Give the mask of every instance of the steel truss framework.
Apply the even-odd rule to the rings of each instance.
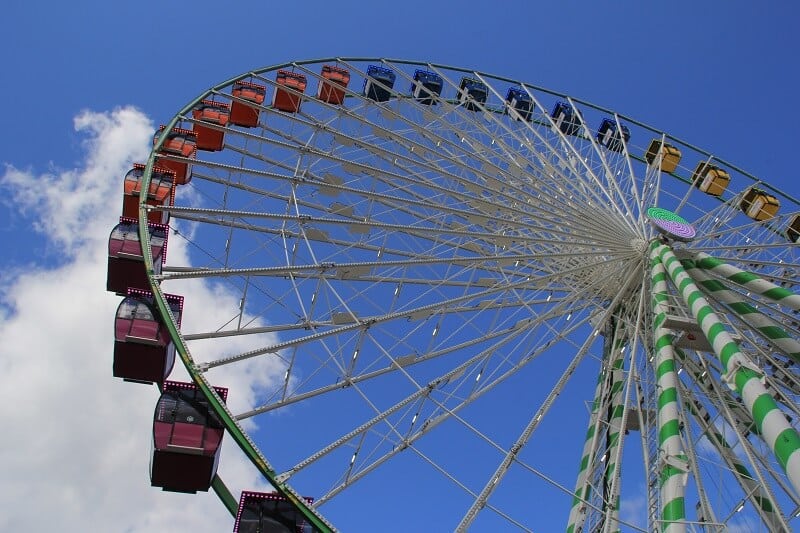
[[[773,532],[797,527],[800,462],[797,437],[800,342],[797,247],[785,236],[800,203],[711,154],[623,115],[530,84],[466,69],[398,60],[333,58],[272,66],[220,83],[185,106],[166,127],[193,127],[192,108],[203,99],[233,103],[232,83],[244,79],[276,90],[275,72],[283,68],[306,75],[309,84],[298,113],[284,113],[264,102],[257,127],[227,126],[223,151],[198,153],[192,163],[192,177],[170,210],[173,235],[188,244],[190,264],[166,264],[157,276],[146,257],[162,314],[170,316],[161,291],[188,295],[199,277],[220,294],[217,325],[201,332],[170,329],[181,359],[226,424],[227,432],[274,488],[290,498],[318,530],[356,529],[367,520],[402,529],[542,530],[559,511],[567,531],[723,531],[727,524],[756,523]],[[659,205],[694,223],[699,236],[689,244],[662,240],[647,220],[646,208]],[[230,370],[253,377],[251,407],[232,413],[210,387]],[[353,75],[343,105],[333,105],[314,98],[322,64],[337,64]],[[783,203],[778,215],[765,223],[751,220],[739,208],[746,190],[754,184]],[[710,196],[692,184],[693,167],[700,162],[718,165],[733,177],[720,197]],[[393,70],[397,77],[387,102],[368,100],[361,91],[370,63]],[[412,97],[416,68],[440,75],[444,90],[431,102]],[[683,163],[671,172],[661,171],[662,155],[644,159],[651,139],[680,148]],[[550,110],[560,100],[580,118],[574,135],[566,134]],[[533,103],[531,115],[505,101],[508,87],[520,89]],[[611,143],[596,131],[602,118],[631,132]],[[485,84],[487,101],[476,101],[461,89],[464,76]],[[152,208],[141,201],[140,239],[147,244],[146,215]],[[231,510],[236,503],[218,477],[213,484]],[[162,141],[156,144],[144,174],[148,180]],[[574,457],[575,467],[564,471],[564,457]],[[297,494],[315,496],[311,506]]]

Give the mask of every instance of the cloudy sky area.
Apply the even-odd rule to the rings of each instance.
[[[113,317],[120,298],[104,292],[107,236],[119,215],[122,178],[132,163],[146,160],[153,131],[204,88],[252,68],[291,60],[336,55],[404,57],[478,68],[567,92],[637,117],[711,150],[800,197],[796,178],[797,108],[798,7],[778,1],[769,9],[751,2],[726,1],[724,13],[682,1],[656,5],[644,2],[555,2],[502,9],[485,2],[405,2],[391,8],[360,9],[358,1],[337,4],[309,1],[301,14],[281,15],[279,2],[249,13],[250,3],[227,8],[208,2],[176,3],[163,10],[154,1],[116,8],[100,2],[78,2],[63,6],[10,0],[0,31],[0,64],[4,65],[5,140],[0,149],[0,237],[5,251],[0,276],[0,417],[5,426],[0,444],[0,531],[45,531],[57,524],[60,531],[155,531],[229,532],[233,521],[212,493],[193,497],[162,492],[149,486],[148,467],[155,389],[112,379]],[[228,296],[223,289],[196,282],[186,294],[185,328],[196,332],[219,322],[212,303]],[[280,370],[252,364],[217,378],[231,388],[231,403],[249,405],[253,389]],[[223,447],[222,476],[236,486],[263,487],[230,443]],[[216,21],[210,34],[199,34],[194,25],[205,18]],[[177,238],[168,249],[173,260],[186,256]],[[639,502],[626,502],[622,509],[635,514]]]

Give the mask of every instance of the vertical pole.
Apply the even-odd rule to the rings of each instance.
[[[615,324],[613,331],[613,341],[606,339],[612,345],[609,354],[611,381],[610,396],[607,417],[607,435],[606,468],[604,474],[604,500],[607,506],[605,516],[604,531],[610,533],[619,533],[619,503],[618,492],[617,452],[620,445],[620,435],[624,410],[623,388],[624,384],[624,359],[622,349],[626,341],[623,334],[624,326],[619,326]]]
[[[587,501],[591,495],[591,486],[588,479],[589,474],[588,470],[596,451],[601,407],[604,394],[605,371],[598,372],[598,379],[591,412],[589,426],[587,432],[574,493],[572,506],[568,520],[567,533],[574,533],[582,529],[587,515]]]
[[[688,463],[682,444],[680,433],[679,410],[677,389],[678,379],[672,342],[673,336],[671,331],[663,327],[669,309],[665,267],[659,255],[661,247],[655,242],[651,248],[652,307],[654,316],[654,360],[658,398],[658,438],[659,442],[661,519],[662,523],[661,531],[667,533],[682,533],[686,531],[684,490],[688,467]]]
[[[602,487],[595,487],[602,492],[602,519],[605,531],[618,532],[619,528],[618,520],[619,502],[616,496],[617,462],[617,453],[624,410],[623,391],[624,382],[623,375],[624,356],[621,348],[626,342],[621,336],[621,330],[613,321],[604,334],[604,345],[603,366],[598,374],[598,380],[574,495],[572,508],[568,519],[567,533],[573,533],[583,529],[588,513],[588,501],[592,496],[594,471],[602,482]],[[598,451],[602,451],[605,460],[601,462],[596,460]]]
[[[742,396],[743,402],[755,421],[758,432],[773,452],[795,490],[800,492],[800,436],[790,424],[762,383],[760,374],[754,370],[752,365],[742,353],[692,279],[686,272],[668,246],[654,242],[650,252],[660,258],[673,282],[680,289],[682,297],[700,326],[720,361],[725,372],[723,379]],[[753,292],[757,286],[763,288],[762,294],[774,299],[780,295],[775,289],[789,293],[780,298],[781,303],[791,303],[793,294],[758,278],[747,283],[748,289],[753,282]],[[765,289],[759,281],[772,286]],[[749,273],[747,277],[756,277]],[[772,291],[772,296],[767,295]]]

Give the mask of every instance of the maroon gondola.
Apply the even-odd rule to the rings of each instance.
[[[193,130],[197,136],[197,148],[200,150],[211,151],[217,151],[222,150],[224,142],[224,129],[228,124],[230,117],[230,104],[208,100],[204,100],[196,105],[192,111],[193,118],[207,124],[193,123]]]
[[[234,82],[232,90],[232,96],[240,100],[233,100],[231,106],[230,122],[235,125],[246,127],[253,127],[257,125],[260,111],[259,107],[263,105],[266,97],[266,87],[258,84],[241,80]]]
[[[174,206],[176,173],[165,168],[155,167],[152,171],[147,195],[146,204],[158,207]],[[138,218],[140,198],[145,165],[141,164],[134,164],[132,169],[127,172],[124,179],[124,188],[122,216],[130,218]],[[164,210],[153,210],[148,213],[148,221],[159,224],[167,224],[169,220],[169,212]]]
[[[122,295],[126,294],[129,287],[148,291],[150,287],[146,272],[141,245],[138,232],[138,223],[135,219],[122,217],[119,223],[113,229],[109,237],[108,252],[107,290]],[[160,275],[162,265],[166,257],[168,233],[168,226],[159,224],[148,224],[148,229],[154,272]]]
[[[233,528],[234,533],[264,533],[269,532],[284,533],[311,533],[317,531],[304,518],[286,498],[276,493],[267,493],[243,491],[240,500],[236,520]],[[305,500],[309,503],[313,503],[313,499],[306,496]]]
[[[207,491],[216,472],[224,429],[216,414],[209,408],[208,401],[196,385],[189,383],[166,381],[155,410],[153,432],[153,448],[150,466],[151,485],[156,486],[168,491],[193,493],[199,491]],[[213,387],[223,401],[227,399],[227,388]]]
[[[187,161],[179,161],[168,159],[167,156],[171,156],[180,157],[188,159],[195,159],[197,148],[197,136],[195,132],[191,130],[176,127],[165,133],[166,126],[161,125],[154,136],[153,145],[157,144],[162,134],[167,135],[158,153],[160,157],[157,158],[158,165],[168,169],[174,171],[177,185],[187,184],[191,179],[191,164]]]
[[[115,320],[115,335],[113,375],[131,381],[146,383],[162,383],[170,373],[175,361],[175,349],[166,326],[157,310],[152,293],[136,289],[129,289],[128,294],[119,305]],[[180,325],[183,303],[183,296],[164,294],[170,310]]]

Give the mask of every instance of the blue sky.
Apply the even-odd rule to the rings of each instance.
[[[800,84],[797,66],[799,7],[787,1],[762,4],[740,1],[720,3],[578,2],[495,4],[475,1],[378,3],[312,1],[261,6],[255,3],[190,3],[28,2],[9,0],[0,27],[0,57],[5,81],[0,88],[6,129],[0,150],[1,240],[5,244],[0,277],[0,332],[7,341],[0,350],[0,389],[5,390],[0,419],[13,420],[21,437],[0,443],[0,463],[13,472],[0,483],[0,530],[26,523],[24,498],[60,487],[52,512],[63,511],[66,531],[81,531],[87,515],[76,512],[90,503],[92,520],[106,530],[183,531],[187,512],[179,512],[185,501],[147,487],[147,420],[153,395],[126,384],[112,384],[104,356],[111,347],[109,325],[94,326],[104,315],[86,312],[87,321],[67,322],[63,306],[83,297],[113,315],[114,297],[88,294],[103,289],[103,245],[110,210],[72,204],[71,195],[91,197],[117,189],[126,159],[141,160],[152,127],[162,123],[209,86],[248,70],[288,61],[340,55],[414,59],[483,70],[560,91],[624,113],[720,156],[798,198],[796,159],[800,113],[794,103]],[[69,398],[74,410],[43,402],[16,408],[16,391],[58,389],[49,399]],[[30,421],[42,419],[52,440],[33,461],[20,458],[21,449],[37,438]],[[215,531],[229,519],[216,507],[207,523],[196,519],[197,531]],[[86,418],[117,428],[113,421],[130,415],[138,420],[125,429],[101,431]],[[194,510],[219,505],[204,495]],[[577,457],[557,457],[573,472]],[[112,407],[107,402],[122,395],[127,398]],[[102,227],[92,228],[93,208]],[[138,453],[143,460],[130,466],[130,458]],[[231,475],[246,480],[244,469]],[[44,323],[48,334],[36,335]]]
[[[621,2],[570,2],[522,4],[513,9],[494,10],[480,2],[403,2],[390,8],[368,8],[358,2],[342,1],[334,11],[325,2],[306,2],[302,16],[278,15],[279,9],[235,5],[225,10],[212,3],[158,5],[145,3],[115,4],[87,1],[71,4],[11,1],[4,18],[0,54],[7,81],[0,90],[7,123],[13,125],[0,152],[1,160],[18,167],[70,166],[81,156],[81,146],[72,129],[72,119],[80,109],[109,110],[121,105],[136,106],[157,122],[164,122],[205,88],[247,70],[291,60],[341,55],[415,59],[484,70],[560,91],[627,114],[732,161],[760,177],[790,189],[794,186],[792,154],[798,137],[790,125],[797,123],[799,111],[791,103],[799,85],[794,57],[799,44],[795,27],[799,8],[788,2],[773,3],[769,9],[739,0],[721,4]],[[16,250],[10,257],[23,257],[24,251]]]

